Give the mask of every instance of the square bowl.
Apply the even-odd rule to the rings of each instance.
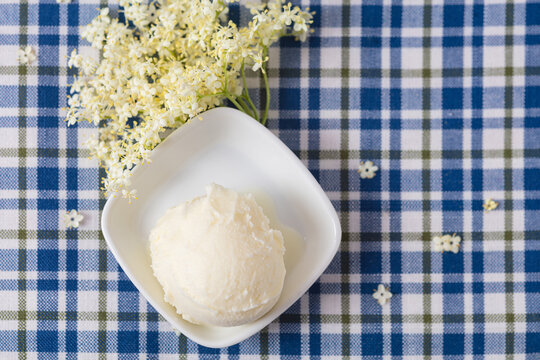
[[[294,153],[271,132],[252,118],[235,109],[221,107],[202,113],[200,121],[195,119],[170,134],[151,154],[151,163],[138,166],[133,172],[132,187],[137,189],[139,198],[130,204],[124,199],[109,197],[102,213],[102,231],[109,247],[124,271],[138,289],[157,311],[177,329],[189,338],[204,346],[216,348],[231,346],[255,334],[275,319],[301,297],[325,270],[337,251],[341,238],[341,228],[337,214],[330,201],[318,183]],[[162,288],[152,272],[148,238],[150,231],[167,209],[185,201],[204,194],[204,187],[212,182],[243,192],[260,191],[271,198],[278,221],[298,232],[303,240],[302,246],[295,249],[293,261],[286,261],[286,274],[282,293],[276,305],[262,317],[251,323],[234,327],[218,327],[192,324],[182,319],[173,307],[164,301]]]

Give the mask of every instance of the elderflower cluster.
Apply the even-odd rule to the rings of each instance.
[[[66,120],[69,125],[84,120],[99,125],[99,134],[88,141],[92,157],[97,158],[107,170],[107,178],[102,181],[106,192],[120,193],[130,199],[135,197],[135,190],[130,190],[129,178],[133,167],[148,160],[149,152],[163,140],[166,130],[176,128],[203,111],[222,104],[228,98],[236,107],[265,124],[269,101],[263,115],[259,120],[258,110],[251,100],[245,85],[244,67],[256,71],[260,70],[266,83],[267,97],[269,91],[265,68],[268,60],[268,47],[284,36],[293,36],[301,40],[305,39],[312,21],[312,14],[281,0],[272,0],[267,4],[248,5],[252,18],[248,25],[243,27],[225,19],[230,0],[159,0],[149,3],[138,0],[119,0],[126,22],[111,17],[106,7],[82,32],[82,36],[102,53],[101,59],[97,61],[73,51],[67,65],[79,68],[79,75],[71,85]]]

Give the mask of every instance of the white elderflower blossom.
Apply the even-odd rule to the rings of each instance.
[[[488,199],[487,199],[483,205],[484,210],[485,212],[489,212],[497,208],[499,204],[492,199],[490,198]]]
[[[65,213],[64,213],[63,217],[63,221],[66,228],[78,228],[80,223],[83,219],[84,217],[75,210],[72,210]]]
[[[103,188],[109,193],[117,193],[130,199],[136,198],[134,190],[129,189],[129,176],[134,166],[148,162],[149,152],[162,141],[167,131],[178,127],[199,114],[228,100],[238,108],[265,124],[269,107],[269,89],[267,76],[268,48],[282,36],[289,35],[304,40],[312,21],[312,14],[281,0],[270,0],[269,4],[247,5],[253,17],[247,26],[241,27],[226,18],[228,11],[227,4],[235,0],[159,0],[150,3],[140,0],[120,0],[126,22],[111,17],[107,7],[80,33],[95,48],[101,50],[102,58],[98,61],[73,50],[68,62],[68,66],[78,68],[79,74],[71,85],[66,120],[70,125],[80,121],[88,121],[100,126],[98,136],[88,141],[92,157],[97,158],[107,170],[107,179],[103,179]],[[245,69],[261,71],[267,92],[261,116],[253,103],[245,86]]]
[[[378,166],[374,165],[372,161],[367,161],[365,162],[361,162],[359,168],[357,172],[359,173],[361,178],[373,178],[376,174],[377,169],[378,171]]]
[[[436,236],[438,237],[434,237],[433,242],[434,246],[434,250],[438,252],[444,252],[444,241],[442,237]]]
[[[373,296],[381,306],[385,305],[392,296],[392,294],[383,284],[379,284],[378,287],[377,291],[374,292]]]
[[[18,60],[21,65],[31,65],[37,58],[35,52],[35,51],[31,46],[27,46],[18,50]]]
[[[447,235],[438,236],[433,238],[433,242],[434,250],[442,253],[446,251],[450,251],[454,253],[458,253],[459,251],[461,241],[461,237],[455,234],[451,235],[447,234]]]

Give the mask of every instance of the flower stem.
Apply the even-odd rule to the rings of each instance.
[[[229,101],[231,101],[237,108],[239,110],[243,112],[245,112],[243,107],[236,101],[234,97],[232,97],[229,93],[225,93],[225,95]]]
[[[235,98],[242,107],[244,112],[254,118],[256,118],[256,117],[246,103],[243,97],[242,96]]]
[[[249,94],[249,93],[245,76],[245,74],[244,61],[242,64],[241,71],[243,86],[244,97],[250,106],[252,110],[256,120],[259,121],[259,116],[258,111],[253,102]]]
[[[262,70],[263,77],[265,85],[266,95],[266,102],[263,116],[261,120],[262,125],[266,125],[268,114],[270,102],[270,92],[268,78],[266,72],[266,65]]]

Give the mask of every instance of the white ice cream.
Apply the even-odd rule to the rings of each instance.
[[[206,187],[206,196],[199,197],[168,210],[150,233],[150,246],[153,272],[165,291],[164,300],[173,305],[185,320],[195,323],[223,326],[235,326],[250,322],[260,317],[270,310],[277,301],[282,290],[285,274],[284,255],[285,251],[283,237],[280,231],[271,229],[269,221],[251,194],[240,194],[215,184]]]

